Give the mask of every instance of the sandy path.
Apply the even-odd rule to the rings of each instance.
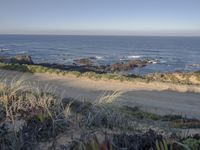
[[[141,108],[147,111],[155,112],[161,114],[170,114],[168,113],[186,115],[189,117],[195,117],[200,119],[200,86],[185,86],[169,84],[159,83],[152,83],[148,84],[144,83],[133,83],[113,81],[96,81],[84,78],[78,78],[71,76],[59,76],[44,74],[37,74],[21,73],[13,71],[6,71],[0,70],[0,78],[7,78],[10,80],[21,76],[28,81],[41,87],[45,87],[46,85],[53,88],[58,95],[62,94],[63,97],[71,97],[75,98],[79,100],[93,100],[97,99],[103,95],[106,92],[119,90],[125,93],[117,99],[117,104],[131,106],[141,106]],[[191,91],[197,93],[190,93],[186,91]]]

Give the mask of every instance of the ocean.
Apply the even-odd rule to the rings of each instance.
[[[67,35],[0,35],[0,56],[4,55],[9,56],[20,54],[25,54],[30,55],[35,63],[48,63],[69,64],[73,64],[74,59],[86,58],[91,57],[95,57],[98,64],[112,64],[118,62],[120,62],[137,59],[147,59],[152,61],[153,63],[143,68],[135,69],[130,71],[131,73],[142,74],[157,72],[187,71],[195,71],[200,70],[200,37],[173,37],[139,36],[89,36]]]

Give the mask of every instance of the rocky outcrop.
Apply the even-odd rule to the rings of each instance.
[[[89,68],[94,71],[98,71],[96,70],[103,72],[115,72],[126,71],[136,68],[140,67],[144,67],[148,65],[148,64],[152,64],[154,62],[147,59],[148,60],[131,60],[126,62],[111,64],[113,65],[104,65],[102,66],[96,65],[95,60],[97,58],[93,57],[88,57],[90,58],[85,58],[74,60],[74,65],[77,66],[78,66]]]
[[[97,62],[95,57],[91,57],[78,59],[74,60],[74,61],[73,65],[58,64],[40,63],[37,64],[33,63],[31,56],[25,55],[17,55],[15,56],[0,56],[0,62],[9,63],[28,64],[40,65],[46,67],[59,69],[63,70],[76,71],[85,72],[92,71],[98,73],[106,73],[115,72],[126,71],[131,70],[135,68],[139,68],[147,66],[148,64],[152,64],[154,62],[147,59],[148,60],[132,60],[124,62],[112,64],[113,65],[99,65]]]
[[[127,71],[135,68],[142,67],[143,67],[149,64],[151,64],[154,62],[147,60],[132,60],[127,62],[112,64],[114,65],[96,65],[94,59],[96,58],[88,57],[90,58],[85,58],[74,60],[74,64],[73,65],[69,65],[51,64],[47,64],[49,63],[43,64],[38,64],[47,67],[60,69],[63,70],[77,71],[84,72],[92,71],[98,73],[105,73],[114,72]]]
[[[106,68],[107,71],[113,72],[122,71],[126,71],[139,67],[143,67],[147,66],[147,65],[152,63],[151,61],[145,60],[132,60],[130,61],[121,63],[117,63],[109,66],[109,67]]]
[[[94,65],[94,64],[93,60],[92,62],[93,58],[84,58],[80,59],[74,60],[74,64],[80,66],[90,66]]]
[[[25,55],[18,55],[10,57],[8,56],[0,56],[0,62],[8,63],[12,63],[25,64],[34,64],[32,60],[31,56]]]
[[[195,67],[196,68],[200,68],[200,64],[188,64],[187,67],[191,68]]]

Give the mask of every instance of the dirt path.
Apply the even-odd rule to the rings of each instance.
[[[133,83],[113,81],[95,81],[90,79],[82,78],[78,78],[71,76],[59,76],[44,74],[35,74],[23,73],[12,71],[8,71],[0,70],[0,77],[5,79],[6,77],[8,80],[15,79],[21,77],[32,84],[40,87],[45,88],[47,85],[55,90],[55,93],[63,96],[64,97],[71,97],[80,100],[93,100],[97,99],[107,92],[116,91],[122,91],[125,93],[117,99],[117,104],[131,106],[141,106],[142,109],[153,112],[161,114],[170,114],[168,113],[185,115],[189,117],[195,117],[200,119],[200,87],[198,86],[177,85],[160,83]],[[187,92],[191,90],[193,92]]]

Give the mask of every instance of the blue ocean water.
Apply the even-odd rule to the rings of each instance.
[[[200,70],[200,37],[166,37],[124,36],[91,36],[49,35],[0,35],[0,55],[6,55],[27,54],[32,56],[34,62],[39,63],[49,63],[72,64],[74,59],[93,57],[96,57],[97,64],[110,64],[122,61],[136,59],[148,59],[154,63],[150,65],[141,69],[136,69],[131,72],[141,73],[164,72],[175,71],[189,71]],[[192,66],[191,64],[196,64]]]

